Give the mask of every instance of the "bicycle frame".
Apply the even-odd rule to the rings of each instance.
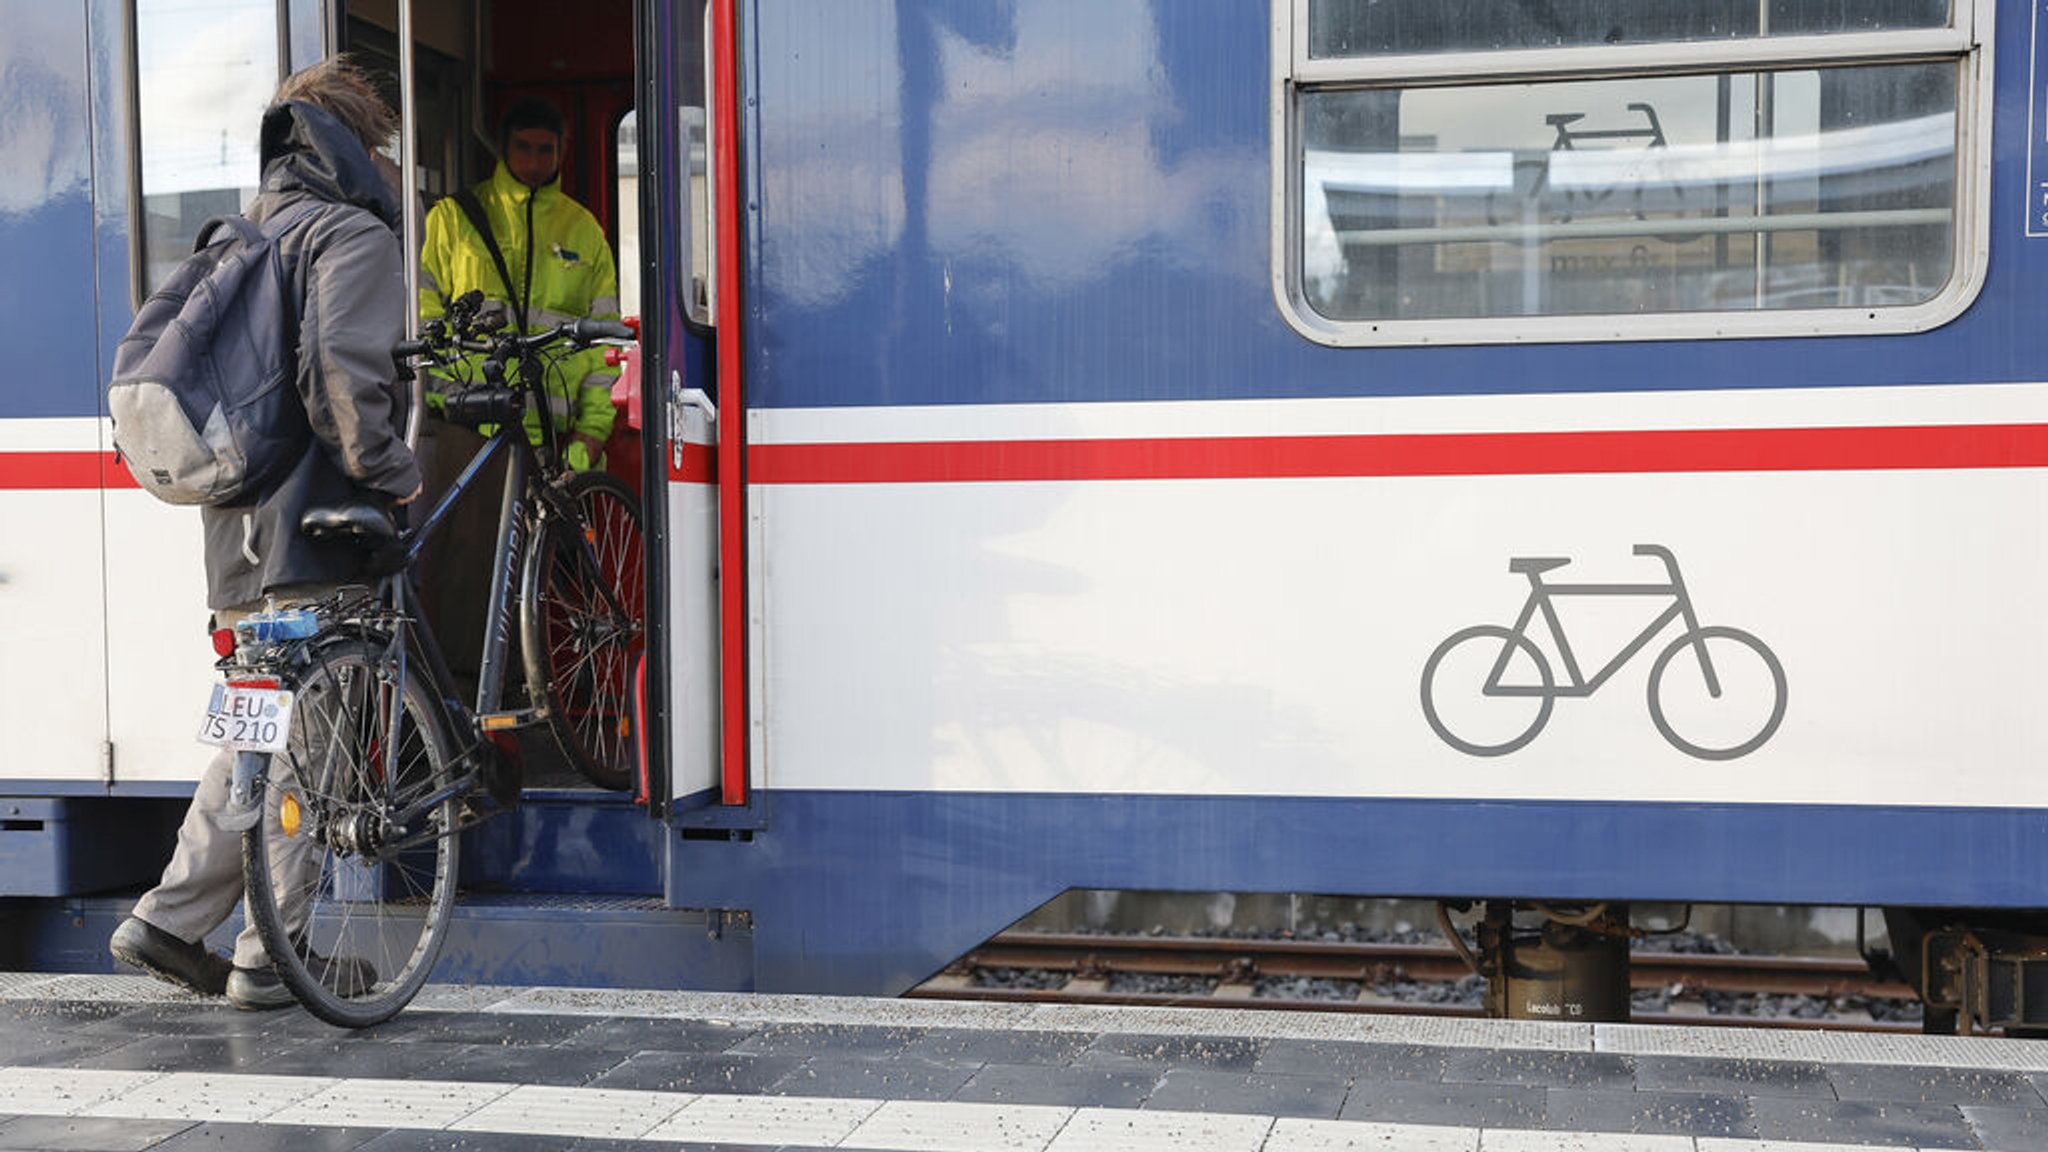
[[[500,427],[477,452],[424,520],[407,535],[404,569],[396,591],[402,619],[426,639],[420,648],[428,657],[432,676],[443,691],[454,682],[425,615],[403,610],[419,597],[411,573],[426,543],[443,527],[452,508],[472,488],[478,476],[500,452],[509,452],[498,517],[477,695],[473,708],[451,697],[443,703],[453,708],[455,718],[473,726],[477,717],[497,711],[501,702],[513,597],[512,585],[528,544],[524,503],[532,462],[522,429],[514,424]]]
[[[1562,661],[1566,682],[1548,689],[1538,685],[1512,685],[1501,682],[1517,646],[1505,643],[1482,692],[1489,696],[1582,698],[1590,696],[1675,619],[1683,619],[1686,634],[1698,633],[1700,626],[1673,555],[1667,549],[1652,545],[1637,545],[1635,555],[1660,557],[1670,576],[1669,583],[1635,584],[1545,584],[1540,568],[1525,570],[1532,589],[1511,630],[1526,640],[1529,626],[1539,610]],[[1673,601],[1590,678],[1585,677],[1552,602],[1563,596],[1670,596]],[[1710,695],[1719,698],[1719,683],[1703,641],[1694,644]]]

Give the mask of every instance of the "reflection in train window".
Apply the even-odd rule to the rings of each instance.
[[[1554,48],[1692,41],[1730,41],[1776,36],[1941,28],[1951,20],[1950,0],[1691,0],[1685,3],[1652,4],[1637,0],[1555,0],[1508,2],[1497,0],[1307,0],[1309,55],[1318,58]]]
[[[1770,72],[1616,78],[1508,85],[1311,92],[1301,102],[1300,263],[1304,301],[1319,315],[1341,321],[1852,307],[1919,304],[1939,294],[1954,273],[1957,134],[1957,65],[1935,62]]]
[[[240,211],[255,196],[260,182],[258,135],[261,116],[280,80],[276,0],[136,0],[134,34],[138,111],[137,152],[141,215],[133,224],[142,253],[140,294],[146,295],[189,253],[200,226],[210,217]]]

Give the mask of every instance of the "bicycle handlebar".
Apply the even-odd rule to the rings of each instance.
[[[609,341],[636,341],[637,330],[619,321],[582,318],[531,334],[507,331],[497,324],[485,328],[485,300],[480,290],[472,290],[449,302],[444,316],[429,322],[421,337],[394,345],[392,353],[395,362],[402,365],[421,356],[478,353],[501,366],[507,361],[521,358],[564,338],[581,347]]]
[[[568,325],[570,339],[578,343],[593,343],[603,340],[617,340],[630,341],[638,338],[633,329],[621,322],[585,318],[577,320]]]

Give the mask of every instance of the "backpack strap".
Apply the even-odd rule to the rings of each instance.
[[[217,233],[223,228],[233,232],[246,248],[267,240],[271,243],[270,258],[277,267],[280,278],[291,282],[291,291],[286,292],[285,313],[287,347],[295,361],[304,304],[304,288],[296,276],[287,275],[278,242],[287,234],[312,217],[326,202],[307,197],[266,218],[261,228],[239,212],[211,218],[204,223],[195,239],[194,252],[202,251],[215,241]]]
[[[269,217],[261,228],[241,213],[233,213],[208,219],[202,226],[195,238],[193,251],[201,251],[213,243],[219,230],[224,227],[232,231],[248,246],[266,237],[274,243],[307,219],[321,206],[322,202],[309,197]]]
[[[484,209],[471,188],[461,188],[450,196],[462,210],[484,243],[504,286],[507,301],[514,309],[519,328],[523,332],[527,327],[526,306],[518,297],[511,280],[507,264],[495,237]]]

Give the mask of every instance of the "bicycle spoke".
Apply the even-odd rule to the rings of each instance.
[[[528,572],[526,632],[530,680],[543,684],[557,739],[572,762],[595,782],[618,789],[627,785],[636,748],[633,705],[633,662],[642,642],[641,621],[644,597],[643,548],[635,504],[630,495],[610,477],[587,473],[572,483],[571,493],[582,521],[560,521]]]

